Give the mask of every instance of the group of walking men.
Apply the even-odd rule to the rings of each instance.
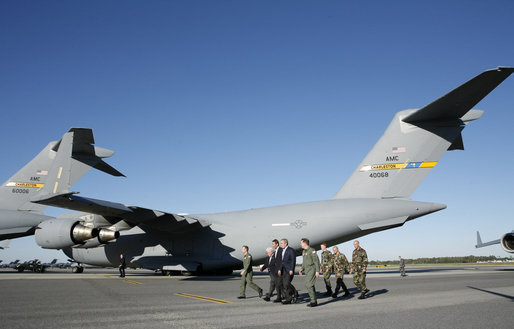
[[[342,288],[346,297],[350,294],[342,279],[347,269],[353,276],[355,285],[362,291],[358,299],[364,299],[367,291],[365,283],[366,271],[368,261],[366,251],[361,248],[357,239],[354,243],[355,250],[353,251],[351,266],[343,253],[339,251],[337,246],[333,247],[333,255],[326,247],[326,243],[321,244],[321,263],[315,249],[311,247],[308,238],[302,238],[301,242],[303,262],[299,275],[306,274],[305,283],[310,299],[309,307],[317,307],[315,281],[322,273],[327,290],[325,296],[337,297],[338,292]],[[298,299],[298,292],[292,284],[295,275],[296,259],[296,254],[293,248],[289,247],[287,239],[278,240],[274,239],[271,247],[266,250],[268,256],[264,264],[260,269],[261,272],[268,268],[270,279],[270,289],[263,300],[270,301],[275,289],[277,295],[274,302],[285,304],[296,303]],[[243,269],[241,273],[240,299],[245,298],[246,284],[258,292],[259,297],[263,297],[263,290],[253,282],[252,259],[248,246],[243,246]],[[332,292],[330,277],[333,272],[336,277],[336,288]]]

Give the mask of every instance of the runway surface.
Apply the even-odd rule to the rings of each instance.
[[[463,267],[407,268],[407,277],[401,279],[396,268],[371,269],[367,277],[367,284],[370,291],[366,300],[357,300],[358,292],[348,274],[344,280],[353,295],[346,299],[340,298],[323,297],[324,285],[322,277],[317,280],[318,300],[319,306],[311,309],[306,307],[308,298],[303,277],[296,275],[293,282],[301,294],[299,303],[291,305],[274,304],[260,299],[255,291],[247,287],[247,299],[237,300],[240,278],[235,274],[231,276],[183,277],[166,277],[140,270],[127,270],[127,275],[124,279],[117,277],[117,270],[88,269],[82,274],[72,274],[70,270],[50,270],[44,274],[26,273],[17,273],[9,269],[0,269],[0,320],[2,328],[245,328],[338,328],[345,327],[368,328],[512,328],[514,321],[514,266],[470,266]],[[256,274],[253,280],[266,291],[269,283],[269,276]]]

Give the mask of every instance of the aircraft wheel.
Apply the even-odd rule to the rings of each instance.
[[[19,267],[17,270],[19,273],[20,271],[20,273],[24,271],[24,268],[23,267]]]

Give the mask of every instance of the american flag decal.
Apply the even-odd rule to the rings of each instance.
[[[393,147],[392,149],[392,153],[405,153],[406,151],[406,147]]]
[[[48,171],[46,170],[39,170],[35,173],[37,174],[35,175],[44,176],[48,175]]]

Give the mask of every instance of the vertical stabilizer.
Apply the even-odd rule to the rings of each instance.
[[[406,110],[397,113],[383,135],[334,197],[335,199],[346,198],[408,198],[436,165],[444,153],[448,150],[465,149],[461,134],[462,129],[471,121],[478,119],[484,112],[470,108],[475,105],[513,72],[514,68],[501,67],[496,69],[485,71],[437,100],[418,110]]]
[[[0,187],[0,209],[5,210],[42,212],[45,206],[29,202],[33,197],[42,193],[48,194],[65,191],[93,167],[115,176],[124,176],[101,159],[110,156],[115,152],[91,145],[94,141],[91,129],[83,128],[71,128],[59,141],[51,142],[34,158]]]

